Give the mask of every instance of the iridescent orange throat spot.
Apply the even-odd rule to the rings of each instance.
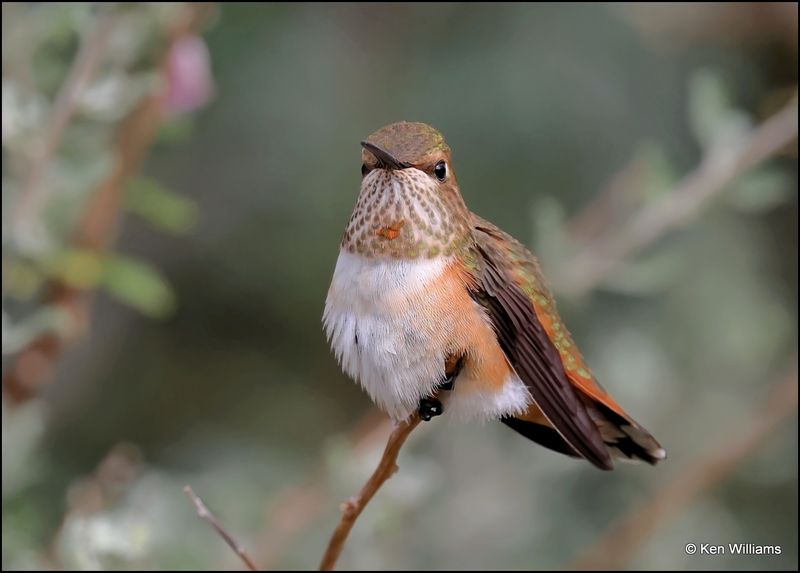
[[[402,229],[405,224],[405,220],[402,219],[397,222],[389,226],[380,228],[377,232],[377,235],[390,241],[396,239],[399,235]]]

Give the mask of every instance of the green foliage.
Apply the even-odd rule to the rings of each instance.
[[[53,305],[42,305],[40,308],[16,322],[12,322],[11,318],[4,312],[3,317],[3,354],[11,356],[22,349],[32,341],[47,333],[66,333],[71,325],[71,317],[62,309]]]
[[[179,117],[165,123],[159,131],[158,136],[159,143],[172,144],[183,142],[191,138],[194,132],[194,123],[192,119],[187,117]]]
[[[123,154],[131,152],[120,145],[121,125],[140,104],[166,87],[162,60],[167,38],[185,18],[186,6],[179,3],[154,4],[62,3],[3,3],[3,301],[2,324],[4,367],[27,358],[19,367],[33,374],[33,383],[47,382],[57,366],[37,350],[42,341],[66,345],[76,334],[74,319],[81,314],[50,296],[61,286],[88,293],[102,289],[116,300],[150,318],[161,319],[176,309],[176,293],[152,263],[116,253],[114,236],[92,238],[92,250],[73,246],[98,226],[113,229],[124,213],[117,212],[113,197],[96,198]],[[51,457],[44,454],[42,443],[52,420],[48,402],[38,398],[21,406],[9,404],[4,378],[3,413],[3,567],[41,568],[41,555],[64,513],[64,507],[75,501],[65,499],[64,491],[47,501],[37,497],[40,484],[48,482]],[[152,178],[141,178],[124,196],[124,206],[151,221],[157,230],[171,234],[191,232],[199,214],[192,200],[166,191]],[[101,519],[99,525],[90,523],[97,548],[68,537],[74,532],[81,536],[81,523],[65,519],[63,536],[75,549],[74,559],[64,552],[62,565],[89,568],[109,566],[124,567],[141,555],[142,543],[133,538],[145,528],[132,528],[132,545],[123,548],[112,530],[127,524]],[[190,133],[191,115],[171,123]],[[88,220],[90,209],[106,220]],[[161,141],[161,149],[168,149],[174,139]],[[90,328],[99,319],[90,315]]]
[[[103,288],[120,301],[152,317],[160,317],[170,313],[175,305],[175,296],[168,283],[153,266],[143,261],[116,254],[106,255],[83,249],[66,249],[49,260],[43,270],[46,276],[69,287],[81,290],[92,290],[96,288]]]
[[[162,317],[172,312],[176,304],[174,292],[167,282],[152,266],[145,262],[117,255],[105,260],[102,278],[102,284],[113,296],[140,311],[153,317]]]
[[[71,244],[99,185],[109,176],[115,160],[117,135],[123,121],[143,99],[164,87],[159,51],[163,50],[165,34],[183,14],[181,5],[93,5],[89,3],[69,3],[47,7],[16,4],[3,10],[16,24],[4,38],[3,120],[4,176],[4,253],[4,266],[8,273],[4,293],[16,300],[30,302],[43,296],[43,280],[50,279],[81,290],[105,288],[120,301],[152,317],[165,316],[175,305],[173,292],[151,265],[108,254],[72,248]],[[125,207],[151,222],[161,232],[185,234],[194,229],[199,211],[191,199],[166,191],[154,178],[142,178],[132,182],[125,195]],[[167,124],[190,134],[191,117],[184,115]],[[22,324],[28,320],[14,310],[9,321]],[[42,155],[32,152],[47,142],[54,147]],[[85,75],[83,83],[71,84],[79,67]],[[79,59],[93,50],[96,62],[92,65]],[[66,122],[59,128],[55,118],[66,111]],[[117,218],[113,211],[101,216]],[[31,324],[45,324],[35,319]]]
[[[745,135],[751,126],[752,122],[746,113],[736,107],[728,88],[717,73],[707,70],[695,72],[689,83],[688,108],[689,122],[695,137],[703,148],[708,149],[720,144],[730,145]]]
[[[198,221],[198,207],[192,200],[169,191],[156,181],[150,178],[139,178],[129,185],[126,197],[126,207],[132,212],[144,218],[161,230],[173,233],[185,234],[192,230]]]
[[[90,251],[79,249],[66,249],[52,259],[48,265],[49,274],[55,279],[70,287],[84,290],[94,288],[100,283],[104,273],[104,266],[103,255]]]
[[[767,166],[746,174],[734,183],[733,187],[726,197],[727,204],[745,213],[754,214],[772,210],[790,201],[793,197],[791,177],[787,172],[773,166]]]
[[[43,285],[54,279],[114,298],[95,297],[87,335],[64,354],[53,381],[27,409],[3,408],[3,568],[230,569],[240,566],[225,544],[198,518],[180,489],[188,482],[265,569],[314,569],[345,499],[356,491],[379,457],[385,434],[374,433],[354,447],[345,436],[368,434],[359,421],[375,408],[357,385],[341,373],[319,323],[342,232],[359,191],[359,140],[391,120],[427,121],[446,135],[467,206],[531,246],[551,279],[600,232],[614,234],[631,214],[659,199],[704,160],[724,161],[796,75],[796,53],[775,22],[747,8],[748,36],[736,25],[744,14],[733,4],[674,7],[542,4],[223,4],[216,27],[207,36],[219,97],[201,116],[168,117],[140,175],[125,190],[115,246],[105,254],[75,249],[73,232],[97,183],[109,174],[119,120],[166,79],[156,69],[165,36],[182,4],[3,4],[3,368],[26,344],[44,332],[71,333],[69,315],[43,302]],[[616,268],[603,288],[577,302],[555,292],[565,322],[601,384],[666,446],[670,458],[656,468],[622,464],[610,475],[533,445],[499,424],[430,423],[420,428],[401,453],[398,472],[361,515],[339,569],[562,569],[624,516],[647,503],[758,419],[752,413],[797,347],[797,157],[789,152],[739,179],[701,216]],[[797,417],[784,422],[734,473],[660,526],[629,564],[631,569],[795,569],[797,565]],[[46,170],[44,200],[17,226],[12,217],[60,85],[100,7],[118,18],[102,64],[84,94]],[[784,553],[772,559],[690,557],[682,549],[688,541],[780,543]],[[609,211],[585,213],[590,222],[575,233],[575,216],[618,181],[622,189]],[[143,454],[134,466],[102,463],[120,441],[133,441]]]

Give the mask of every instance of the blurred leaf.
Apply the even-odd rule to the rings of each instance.
[[[695,137],[705,149],[724,143],[729,144],[738,142],[751,126],[751,122],[748,116],[734,107],[726,85],[715,72],[704,70],[694,74],[689,83],[688,111],[690,127]]]
[[[47,101],[41,94],[26,88],[18,82],[4,77],[2,85],[2,145],[22,144],[26,138],[35,133],[37,129],[41,129],[41,123],[46,118]]]
[[[16,258],[10,258],[4,262],[4,282],[5,292],[12,297],[22,300],[27,300],[34,296],[44,279],[43,273],[32,263]]]
[[[691,126],[695,136],[699,141],[707,141],[720,123],[724,122],[731,107],[729,96],[724,84],[717,75],[705,70],[696,74],[691,78],[689,86],[689,115]]]
[[[136,104],[140,102],[144,96],[155,91],[159,86],[159,77],[153,72],[132,73],[120,70],[113,70],[96,79],[82,94],[79,103],[81,112],[89,118],[108,123],[120,121],[132,111]]]
[[[163,143],[176,143],[188,140],[192,135],[194,131],[194,123],[191,117],[187,116],[179,116],[163,124],[158,133],[158,142]]]
[[[2,404],[2,443],[3,453],[2,476],[2,487],[3,507],[5,511],[7,498],[16,494],[22,489],[41,478],[42,461],[41,452],[36,449],[45,431],[46,408],[44,403],[35,400],[18,407],[11,407],[4,398]]]
[[[19,322],[13,323],[9,317],[4,313],[2,323],[2,351],[4,355],[11,355],[23,348],[31,341],[43,334],[49,332],[64,332],[69,328],[72,319],[68,312],[54,305],[46,305],[36,311]]]
[[[79,289],[90,289],[96,286],[101,281],[103,274],[103,261],[99,255],[88,250],[69,248],[60,252],[44,264],[49,275],[71,287]]]
[[[47,174],[47,183],[52,189],[52,196],[43,208],[40,215],[50,236],[47,246],[52,249],[69,241],[70,236],[86,207],[87,202],[100,183],[109,173],[113,164],[113,156],[110,148],[98,149],[96,143],[81,150],[76,149],[81,145],[76,140],[83,138],[97,140],[100,135],[97,130],[87,130],[81,134],[81,130],[70,130],[69,149],[70,155],[64,154],[52,161]]]
[[[793,185],[789,175],[784,171],[766,168],[752,172],[738,179],[725,197],[728,204],[741,211],[752,213],[758,213],[772,209],[790,200],[793,195],[792,189]]]
[[[141,178],[132,182],[128,188],[126,203],[128,209],[146,219],[155,226],[165,231],[176,233],[186,233],[194,227],[198,219],[198,210],[196,204],[191,200],[169,191],[153,179]]]
[[[71,566],[81,570],[112,570],[122,568],[146,556],[152,544],[152,534],[153,526],[145,518],[119,511],[87,515],[75,515],[66,521],[59,539],[62,558]]]
[[[114,296],[121,301],[152,317],[162,317],[170,313],[175,308],[175,297],[172,288],[156,269],[145,262],[125,257],[114,255],[106,261],[103,282],[104,287]]]

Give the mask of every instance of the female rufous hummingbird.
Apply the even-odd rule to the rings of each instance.
[[[440,132],[423,123],[400,122],[381,128],[362,142],[362,181],[357,202],[344,233],[323,316],[327,337],[343,370],[362,385],[376,404],[398,422],[417,412],[424,421],[441,414],[464,419],[498,419],[527,438],[563,454],[584,458],[602,470],[613,469],[612,458],[656,463],[667,455],[651,434],[630,417],[596,381],[559,316],[536,257],[517,240],[467,209],[459,190],[448,146]]]

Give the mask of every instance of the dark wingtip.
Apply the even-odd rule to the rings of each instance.
[[[604,460],[600,463],[595,463],[595,467],[603,471],[613,471],[615,467],[610,457],[606,460]]]
[[[597,456],[587,457],[580,453],[574,448],[553,428],[513,417],[503,417],[500,421],[513,430],[541,446],[561,454],[576,458],[585,459],[600,470],[609,471],[614,469],[613,461],[610,455],[603,457]]]

